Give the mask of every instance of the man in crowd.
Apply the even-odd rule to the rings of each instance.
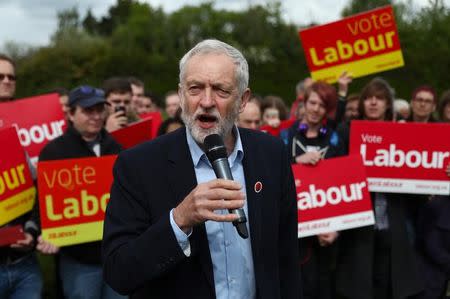
[[[106,155],[118,154],[122,147],[106,132],[103,126],[107,115],[106,108],[106,101],[102,90],[85,85],[72,90],[69,95],[69,108],[68,117],[69,123],[66,133],[48,143],[40,153],[39,161],[59,160],[64,159],[101,156]],[[67,246],[60,249],[39,237],[38,250],[45,254],[53,254],[59,251],[61,255],[59,262],[61,279],[65,298],[69,299],[98,298],[106,299],[113,298],[123,298],[103,282],[102,275],[100,245],[99,241]]]
[[[170,91],[166,94],[165,101],[165,110],[168,118],[173,118],[175,117],[180,106],[180,98],[177,92],[175,91]]]
[[[132,91],[131,108],[136,114],[138,110],[138,109],[141,105],[142,98],[144,97],[144,84],[142,81],[135,77],[129,77],[128,80],[131,86]]]
[[[124,294],[132,294],[133,298],[271,298],[299,298],[299,283],[297,243],[297,214],[295,188],[291,169],[285,148],[281,141],[257,131],[237,129],[234,124],[249,98],[248,79],[248,64],[240,51],[218,40],[205,40],[198,44],[181,58],[179,93],[181,99],[182,115],[186,127],[158,138],[153,142],[143,144],[119,156],[114,169],[114,181],[105,219],[103,245],[105,279],[112,287]],[[217,134],[223,137],[234,181],[215,178],[214,171],[206,158],[204,140],[209,134]],[[243,208],[248,218],[249,238],[242,238],[231,223],[238,217],[226,210]]]
[[[105,128],[109,133],[124,127],[128,124],[138,120],[137,115],[133,112],[131,103],[132,97],[132,90],[131,85],[128,80],[118,77],[113,77],[105,81],[103,85],[106,100],[109,104],[107,109],[109,114],[107,118]]]
[[[31,219],[31,213],[27,213],[3,225],[0,229],[10,226],[18,225],[22,226],[24,233],[23,239],[17,241],[9,246],[0,247],[0,298],[40,298],[42,287],[42,279],[37,260],[35,255],[34,248],[37,242],[38,228],[37,223]],[[0,54],[0,102],[12,101],[14,98],[16,87],[15,63],[11,58],[3,54]],[[8,157],[0,157],[3,159]]]
[[[408,121],[425,123],[432,122],[436,122],[432,115],[432,113],[436,110],[437,104],[437,98],[434,89],[428,86],[420,86],[413,91],[411,102],[411,115],[408,119]]]
[[[10,101],[13,100],[16,88],[16,81],[15,64],[13,60],[9,57],[5,55],[0,53],[0,102]]]
[[[69,95],[68,97],[69,91],[65,88],[59,87],[54,89],[50,92],[55,93],[57,93],[59,97],[59,101],[61,105],[62,110],[64,114],[64,116],[67,120],[67,116],[69,109],[68,100],[69,102]]]
[[[153,112],[158,111],[158,108],[155,101],[156,97],[152,92],[146,91],[142,97],[140,101],[140,104],[137,110],[138,115]]]
[[[307,89],[311,86],[313,82],[312,78],[308,77],[303,80],[298,82],[296,86],[296,100],[292,103],[290,113],[290,119],[294,119],[298,121],[299,117],[297,113],[298,111],[298,105],[302,105],[303,107],[304,95]]]
[[[238,119],[237,125],[240,127],[245,128],[257,130],[259,129],[261,121],[261,111],[259,101],[253,98],[249,100],[249,101],[242,112],[239,114]]]

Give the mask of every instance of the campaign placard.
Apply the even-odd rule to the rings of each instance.
[[[350,72],[355,78],[404,66],[404,62],[392,6],[386,6],[348,17],[338,21],[299,31],[299,34],[306,58],[308,67],[314,80],[322,80],[333,84],[344,71]]]
[[[374,224],[374,216],[364,168],[360,155],[351,155],[349,156],[330,159],[320,161],[316,166],[310,166],[298,164],[292,165],[297,193],[298,222],[298,238],[334,231],[337,231],[370,225]],[[342,171],[347,168],[350,171]]]
[[[16,127],[21,145],[23,146],[28,153],[33,163],[35,163],[42,148],[50,141],[63,134],[64,127],[66,126],[58,94],[54,93],[21,99],[9,102],[0,103],[0,128],[12,126]]]
[[[110,188],[113,180],[112,173],[112,168],[117,155],[99,157],[38,162],[38,182],[39,198],[42,233],[43,238],[58,246],[63,246],[101,240],[103,232],[103,224],[106,207],[110,197]]]
[[[362,155],[367,172],[370,191],[379,192],[425,194],[437,194],[446,195],[450,194],[450,178],[446,175],[445,170],[450,161],[450,124],[434,123],[433,124],[380,122],[368,121],[352,121],[350,133],[350,153]]]
[[[151,139],[156,138],[158,130],[162,122],[162,120],[161,113],[157,111],[155,112],[151,112],[143,114],[141,114],[138,116],[142,119],[151,119],[152,121],[152,128]]]
[[[0,130],[0,144],[5,145],[0,147],[0,226],[7,223],[32,209],[34,202],[36,192],[33,181],[26,158],[25,153],[19,141],[17,133],[15,128],[11,127]]]
[[[124,149],[129,148],[138,144],[146,141],[152,139],[152,128],[153,118],[148,118],[143,120],[129,125],[125,127],[115,131],[111,132],[111,134],[115,140],[123,146]]]
[[[7,226],[0,228],[0,247],[1,247],[16,243],[19,240],[23,240],[26,238],[23,229],[22,225],[15,225],[13,226]]]

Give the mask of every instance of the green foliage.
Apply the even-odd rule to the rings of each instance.
[[[140,77],[145,83],[147,88],[161,95],[178,87],[178,63],[183,54],[199,41],[208,38],[216,38],[232,44],[242,51],[248,60],[250,68],[250,88],[260,95],[274,94],[279,95],[289,103],[295,98],[295,83],[309,75],[298,34],[298,26],[283,22],[280,3],[272,3],[265,6],[257,5],[240,12],[216,9],[213,3],[204,3],[198,6],[186,6],[170,14],[137,0],[118,0],[105,15],[97,20],[89,9],[82,21],[76,8],[58,13],[58,30],[53,34],[50,46],[26,50],[19,45],[12,43],[7,47],[18,61],[19,69],[18,96],[27,96],[46,92],[58,86],[69,88],[86,83],[99,86],[108,77],[122,75]],[[398,96],[408,99],[412,88],[425,83],[433,85],[440,91],[449,87],[447,73],[450,68],[449,48],[450,44],[450,13],[441,0],[433,0],[428,7],[419,11],[413,11],[411,3],[393,3],[406,67],[378,74],[384,77],[396,88]],[[392,0],[351,0],[343,11],[342,15],[349,15],[392,3]],[[371,77],[354,80],[351,86],[351,92],[358,91]]]
[[[394,4],[392,0],[351,0],[346,6],[343,10],[341,14],[344,18],[345,17],[359,13],[368,11],[382,6]]]

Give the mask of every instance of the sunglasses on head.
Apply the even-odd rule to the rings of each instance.
[[[100,97],[104,97],[104,93],[103,90],[89,86],[85,85],[87,86],[81,86],[79,89],[83,94],[88,95],[94,95]]]
[[[9,81],[16,81],[16,77],[17,78],[15,75],[9,74],[0,74],[0,81],[2,81],[6,78],[8,78]]]

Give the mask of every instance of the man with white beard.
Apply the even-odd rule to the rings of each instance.
[[[133,298],[271,298],[300,298],[297,244],[297,213],[295,188],[287,154],[281,141],[261,132],[237,128],[234,124],[240,111],[245,107],[250,95],[248,84],[248,65],[242,54],[232,46],[216,40],[205,40],[198,44],[181,58],[179,93],[181,99],[182,117],[186,127],[129,150],[119,156],[114,169],[114,181],[105,219],[103,245],[105,278],[112,288]],[[204,137],[217,133],[224,141],[233,180],[217,179],[205,153]],[[249,221],[244,224],[249,233],[249,238],[241,237],[233,226],[238,216],[227,211],[242,208]]]

